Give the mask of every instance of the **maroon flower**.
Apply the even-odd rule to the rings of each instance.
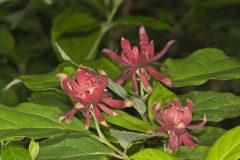
[[[182,143],[186,146],[190,148],[197,146],[196,142],[196,138],[190,135],[188,131],[185,129],[196,129],[200,128],[204,126],[206,122],[206,118],[205,113],[203,119],[199,124],[191,125],[190,124],[192,121],[193,105],[192,101],[188,99],[185,107],[181,107],[180,103],[178,100],[174,99],[168,104],[160,107],[159,103],[155,103],[153,106],[153,112],[156,122],[161,125],[160,126],[155,132],[166,132],[170,135],[169,140],[168,151],[171,152],[178,148]],[[160,108],[160,112],[159,114],[159,110]]]
[[[81,66],[77,71],[76,75],[74,79],[66,74],[62,73],[57,74],[61,81],[61,85],[64,90],[71,98],[75,105],[73,109],[62,117],[60,117],[60,121],[64,119],[68,122],[70,122],[75,113],[79,111],[85,112],[86,120],[86,124],[85,126],[87,130],[90,125],[90,106],[93,105],[93,110],[99,123],[105,126],[108,126],[105,120],[100,111],[101,110],[105,112],[110,115],[115,116],[118,114],[106,106],[114,108],[122,108],[132,106],[131,101],[128,101],[112,99],[106,89],[108,83],[108,79],[107,75],[103,70],[99,70],[100,76],[90,70],[89,68]]]
[[[168,86],[171,86],[172,84],[171,80],[165,76],[154,69],[150,64],[156,64],[156,60],[160,59],[167,51],[172,45],[175,41],[173,40],[169,41],[165,47],[160,52],[155,55],[154,54],[154,44],[152,40],[149,44],[149,39],[144,27],[142,25],[139,30],[140,48],[140,49],[136,46],[131,47],[130,42],[122,37],[121,45],[122,51],[120,56],[111,50],[107,49],[103,49],[103,53],[104,51],[110,58],[111,59],[117,63],[118,63],[127,68],[124,73],[119,76],[116,81],[118,84],[122,84],[126,80],[130,78],[132,78],[132,84],[133,90],[137,96],[138,94],[138,87],[137,78],[135,74],[136,73],[138,73],[139,78],[143,84],[146,89],[151,92],[153,90],[151,86],[148,81],[149,77],[149,73],[151,75],[157,80],[163,83]]]

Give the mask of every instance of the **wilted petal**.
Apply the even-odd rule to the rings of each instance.
[[[162,52],[160,52],[156,55],[150,59],[149,58],[149,62],[156,61],[156,60],[161,58],[168,50],[175,42],[175,40],[170,40],[161,51]]]
[[[139,69],[139,77],[141,81],[144,86],[148,91],[152,92],[153,90],[150,84],[149,83],[147,78],[141,69]]]
[[[138,97],[139,94],[137,81],[136,76],[134,73],[132,76],[132,87],[134,92]]]
[[[191,138],[187,133],[182,133],[184,134],[179,135],[180,142],[181,140],[184,144],[186,146],[190,148],[196,147],[197,145]]]
[[[203,119],[199,124],[194,125],[190,125],[185,128],[189,129],[197,129],[201,128],[206,124],[207,120],[205,113]]]
[[[99,108],[103,111],[112,116],[116,116],[119,115],[115,112],[111,110],[111,109],[100,103],[98,103]]]
[[[111,107],[116,108],[124,108],[125,107],[124,104],[125,106],[125,101],[123,100],[119,100],[113,99],[110,97],[103,97],[102,100],[103,102]]]
[[[172,85],[172,81],[168,78],[162,74],[161,74],[154,69],[154,68],[150,66],[147,66],[145,67],[148,72],[157,80],[163,83],[167,86],[171,86]]]

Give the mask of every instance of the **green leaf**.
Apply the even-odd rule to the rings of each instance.
[[[55,88],[60,86],[60,82],[58,78],[57,79],[56,74],[62,72],[64,67],[72,65],[69,63],[62,63],[53,71],[49,73],[37,75],[22,75],[18,78],[21,79],[26,87],[32,90],[37,91],[42,91]]]
[[[219,93],[208,91],[204,91],[202,92],[198,91],[194,91],[181,96],[180,95],[180,99],[185,103],[186,99],[188,98],[193,101],[194,107],[194,109],[193,118],[198,119],[202,119],[204,113],[206,114],[208,122],[209,121],[218,122],[226,118],[232,118],[240,116],[240,98],[230,93]]]
[[[0,105],[0,131],[1,129],[0,136],[0,141],[11,139],[17,137],[43,138],[62,133],[69,132],[75,132],[88,134],[89,132],[84,129],[84,124],[76,118],[73,118],[71,124],[66,124],[65,122],[61,123],[58,122],[58,118],[64,114],[58,109],[51,107],[39,105],[31,103],[23,103],[14,108],[10,108],[1,104]]]
[[[56,107],[64,111],[69,111],[72,104],[70,100],[66,94],[57,92],[55,91],[40,91],[38,92],[34,92],[32,93],[30,99],[29,97],[29,102],[38,104],[50,107]]]
[[[37,91],[51,90],[55,88],[60,87],[60,82],[56,75],[58,73],[66,71],[66,67],[68,67],[68,73],[70,68],[72,68],[72,69],[76,66],[74,66],[69,62],[67,63],[63,63],[58,66],[55,70],[49,73],[38,75],[22,75],[18,78],[21,79],[26,87],[32,90]],[[80,64],[84,65],[91,68],[95,70],[100,69],[106,70],[108,75],[111,79],[111,77],[115,77],[121,73],[121,70],[114,64],[109,60],[104,58],[99,58],[101,59],[93,60],[86,60],[80,61]]]
[[[15,48],[15,42],[14,38],[8,30],[4,28],[0,27],[0,53],[3,54],[8,55],[13,53]]]
[[[132,132],[122,131],[111,129],[110,128],[111,135],[117,139],[121,146],[125,149],[127,149],[131,147],[135,141],[141,140],[143,139],[159,136],[161,135],[162,136],[165,134],[160,134],[156,135],[156,134],[151,135],[140,133]]]
[[[239,126],[237,127],[236,127],[227,132],[217,140],[215,144],[211,147],[208,153],[207,158],[206,160],[214,160],[212,159],[221,160],[238,160],[240,157],[240,126]]]
[[[194,52],[193,54],[186,58],[182,59],[172,60],[174,59],[168,59],[165,63],[165,64],[169,69],[168,73],[173,82],[173,86],[176,87],[186,86],[193,85],[199,85],[204,83],[210,79],[226,80],[239,78],[240,76],[240,62],[236,59],[227,57],[224,53],[223,51],[217,49],[211,48],[204,48],[206,49],[201,49]]]
[[[205,160],[207,153],[207,152],[209,149],[209,147],[202,146],[198,146],[194,148],[189,148],[182,146],[181,148],[180,146],[178,151],[174,153],[174,157],[178,158],[176,159],[179,160]]]
[[[90,160],[97,160],[104,156],[114,156],[115,154],[110,148],[93,138],[79,134],[64,134],[41,142],[40,145],[40,151],[37,160],[60,160],[58,159],[65,160],[81,159]]]
[[[130,96],[128,94],[123,87],[118,84],[114,82],[110,79],[109,78],[109,82],[108,87],[113,91],[120,96],[125,99],[128,99],[133,101],[133,107],[138,111],[140,115],[143,115],[146,111],[147,107],[146,106],[141,99],[140,99],[136,97]]]
[[[138,26],[143,25],[147,27],[152,28],[158,30],[170,30],[171,28],[168,24],[155,18],[146,16],[128,16],[121,18],[117,20],[114,22],[112,23],[115,25],[125,25],[129,26],[130,25],[134,25]]]
[[[132,159],[135,160],[175,160],[175,158],[171,155],[163,151],[158,149],[154,149],[148,148],[149,149],[145,149],[131,156]]]
[[[226,132],[226,130],[220,128],[207,126],[204,126],[203,128],[196,130],[192,131],[192,133],[196,138],[197,136],[198,142],[198,144],[201,146],[210,146],[214,144],[216,140]]]
[[[29,145],[29,146],[28,150],[31,158],[31,160],[35,160],[39,152],[39,146],[38,142],[36,142],[32,139]]]
[[[153,125],[157,126],[156,121],[155,123],[154,117],[152,111],[152,105],[156,102],[160,102],[162,104],[166,103],[175,98],[177,98],[177,97],[174,93],[169,90],[164,86],[158,82],[154,83],[153,87],[153,91],[150,96],[148,100],[148,113],[149,119]]]
[[[22,147],[13,145],[11,145],[9,146],[3,147],[2,151],[1,152],[1,159],[4,160],[30,160],[30,157],[26,149]]]
[[[111,116],[104,113],[104,118],[105,116],[106,121],[109,121],[108,122],[118,126],[132,130],[143,132],[153,129],[151,125],[146,122],[139,119],[130,115],[125,112],[117,110],[113,110],[119,114],[119,116]]]
[[[100,34],[100,24],[95,18],[88,14],[81,11],[76,7],[73,8],[73,7],[66,10],[56,18],[53,24],[52,31],[51,30],[53,44],[57,43],[66,54],[68,59],[70,59],[78,63],[80,60],[85,59],[91,59],[95,58],[96,54],[97,53],[92,53],[92,55],[89,55]],[[57,53],[61,58],[61,53],[60,55],[58,51]]]

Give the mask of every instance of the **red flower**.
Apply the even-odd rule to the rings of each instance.
[[[168,151],[171,152],[178,148],[182,143],[186,146],[190,148],[197,146],[196,142],[196,138],[190,135],[188,131],[185,129],[196,129],[200,128],[204,126],[206,122],[206,118],[205,113],[203,119],[201,123],[194,125],[190,125],[192,118],[193,108],[193,104],[191,100],[187,100],[187,103],[185,107],[181,107],[180,103],[178,100],[174,99],[168,104],[160,107],[159,103],[154,104],[153,107],[153,112],[156,122],[160,125],[159,129],[156,130],[156,132],[166,132],[170,135],[169,140]],[[160,115],[158,111],[160,108]]]
[[[66,74],[62,73],[57,74],[61,81],[61,85],[64,90],[71,98],[75,105],[73,109],[62,117],[59,119],[61,120],[65,119],[69,123],[76,112],[81,111],[85,112],[86,118],[86,124],[85,126],[87,130],[90,125],[90,106],[93,105],[93,110],[99,123],[105,126],[108,126],[105,120],[100,111],[101,110],[105,112],[110,115],[115,116],[118,114],[106,106],[114,108],[120,108],[129,107],[132,105],[130,101],[112,99],[106,89],[108,83],[108,79],[107,75],[103,70],[99,70],[100,76],[93,72],[89,70],[89,68],[81,66],[77,71],[76,75],[74,79]]]
[[[138,47],[136,46],[131,47],[130,42],[122,37],[121,45],[122,51],[120,56],[119,56],[114,52],[111,50],[107,49],[103,49],[103,53],[104,51],[110,58],[111,59],[116,62],[127,68],[124,73],[119,76],[116,81],[118,84],[122,84],[126,80],[130,78],[132,78],[132,84],[133,90],[138,96],[138,88],[137,79],[135,73],[137,72],[140,79],[144,86],[148,91],[152,92],[152,88],[148,81],[149,75],[150,74],[151,75],[157,80],[163,83],[168,86],[171,86],[172,84],[171,80],[165,76],[154,69],[150,64],[154,64],[154,62],[162,57],[172,45],[175,41],[173,40],[169,41],[165,47],[160,52],[155,55],[154,54],[154,44],[152,40],[149,44],[149,39],[144,27],[142,25],[139,30],[140,48],[140,52]]]

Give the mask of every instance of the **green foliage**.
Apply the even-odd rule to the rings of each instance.
[[[168,72],[170,76],[173,81],[173,85],[176,87],[194,85],[199,85],[205,83],[207,80],[212,79],[226,80],[239,78],[240,76],[239,71],[240,73],[240,62],[236,59],[227,57],[222,50],[214,49],[206,48],[208,49],[202,49],[198,50],[185,59],[174,60],[170,59],[165,62],[169,70],[169,72]]]
[[[56,108],[39,105],[31,103],[24,103],[19,105],[14,108],[10,108],[1,104],[0,107],[1,113],[0,118],[1,128],[0,141],[7,140],[17,137],[21,137],[42,138],[49,137],[60,133],[69,132],[73,132],[88,133],[84,128],[84,126],[82,122],[75,118],[73,119],[71,124],[62,123],[58,122],[58,118],[63,114],[60,110]]]
[[[178,151],[174,154],[174,158],[175,157],[179,160],[205,160],[207,153],[207,152],[209,149],[209,147],[203,146],[197,146],[199,147],[188,149],[190,148],[185,147],[181,147],[180,146],[179,151]]]
[[[239,9],[240,0],[200,0],[166,1],[100,0],[71,0],[67,1],[47,0],[33,0],[29,1],[11,0],[0,0],[0,122],[1,160],[8,160],[73,160],[77,159],[98,160],[116,159],[151,160],[171,160],[175,159],[184,160],[236,160],[240,158],[239,130],[240,104],[239,94],[240,78],[239,44],[240,36]],[[152,94],[139,87],[143,80],[137,76],[138,86],[142,93],[137,97],[131,89],[131,75],[124,85],[118,85],[113,81],[126,70],[127,66],[120,66],[106,57],[106,54],[100,51],[104,48],[109,48],[119,55],[122,50],[115,50],[121,47],[121,36],[127,37],[133,46],[139,45],[138,27],[144,25],[150,40],[154,41],[156,55],[166,42],[174,38],[177,42],[160,61],[150,64],[159,66],[161,72],[172,80],[174,86],[166,88],[162,83],[156,81],[149,75],[148,80],[153,89]],[[101,69],[105,71],[109,77],[108,86],[104,91],[112,98],[122,100],[131,100],[134,107],[112,110],[120,115],[111,116],[101,111],[109,127],[102,126],[93,117],[100,116],[91,110],[89,131],[85,129],[86,108],[81,108],[61,89],[60,80],[56,77],[56,73],[64,73],[70,76],[74,77],[80,64],[86,66],[96,73]],[[196,120],[201,120],[206,113],[207,123],[202,129],[193,130],[187,129],[199,146],[190,149],[182,145],[171,154],[167,153],[169,142],[169,133],[156,133],[155,129],[160,127],[155,121],[152,112],[152,105],[158,101],[162,106],[173,99],[179,99],[184,107],[187,99],[192,100],[194,105],[193,120],[192,124],[197,124]],[[75,106],[79,107],[77,112],[73,117],[71,123],[59,122],[58,117],[63,116],[69,116],[71,109]],[[94,87],[83,91],[91,93]],[[84,81],[79,85],[84,85]],[[105,121],[101,121],[103,125]]]
[[[239,97],[234,95],[230,93],[219,93],[207,91],[203,92],[198,91],[194,91],[189,93],[182,96],[181,97],[182,101],[185,102],[186,98],[188,98],[192,100],[194,104],[194,108],[195,110],[193,116],[193,117],[197,119],[202,119],[203,115],[204,112],[207,116],[207,120],[210,121],[217,122],[222,120],[226,118],[232,118],[240,116],[240,112],[239,104],[240,100]]]
[[[240,136],[239,138],[240,131],[240,127],[238,126],[225,133],[222,137],[219,138],[216,142],[210,149],[207,156],[207,160],[217,159],[222,160],[236,160],[240,158]]]
[[[108,122],[113,124],[124,128],[141,132],[144,132],[148,130],[153,129],[151,125],[148,123],[137,118],[126,113],[126,112],[114,110],[120,115],[118,116],[110,116],[106,114],[104,114],[104,116]]]
[[[13,145],[8,146],[3,147],[2,151],[1,149],[1,159],[4,160],[30,160],[30,157],[26,149],[22,147]]]
[[[152,159],[157,160],[175,160],[175,158],[169,154],[161,150],[157,149],[152,149],[148,148],[148,149],[143,150],[131,156],[132,159],[135,160],[154,160]]]
[[[41,142],[40,145],[40,151],[37,160],[42,160],[40,159],[48,160],[52,159],[50,160],[56,159],[54,160],[61,159],[65,160],[76,159],[80,159],[97,160],[102,157],[105,156],[113,156],[115,155],[113,151],[110,148],[96,140],[90,137],[79,134],[62,134],[64,135],[57,136]]]

